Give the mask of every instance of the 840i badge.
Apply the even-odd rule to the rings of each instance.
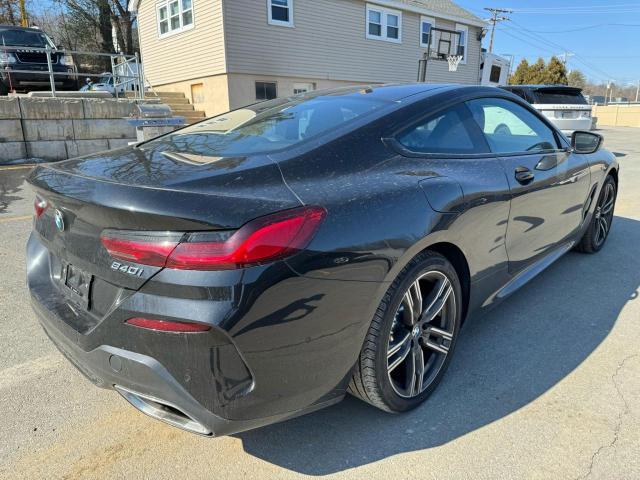
[[[114,261],[111,265],[111,269],[134,276],[141,277],[144,271],[142,268],[124,264]]]

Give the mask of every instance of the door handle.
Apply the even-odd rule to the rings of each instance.
[[[520,166],[515,169],[515,179],[521,184],[525,185],[531,182],[534,178],[534,174],[529,168]]]

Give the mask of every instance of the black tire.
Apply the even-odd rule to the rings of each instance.
[[[9,91],[8,87],[0,80],[0,96],[4,96],[8,95]]]
[[[456,271],[448,260],[438,253],[426,251],[417,256],[406,266],[388,289],[375,314],[367,334],[348,389],[351,394],[384,411],[396,413],[410,410],[421,404],[432,392],[441,380],[450,362],[460,329],[462,306],[462,290]],[[432,302],[433,309],[422,315],[407,314],[406,297],[414,292],[416,283],[426,295],[419,300],[421,305],[429,305],[433,298],[438,299],[437,294],[445,286],[440,286],[438,278],[446,285],[445,278],[450,282],[446,294],[440,314],[432,322],[421,324],[418,320],[412,329],[404,320],[405,315],[415,318],[427,319],[437,306]],[[400,377],[418,381],[417,368],[413,360],[416,346],[422,349],[422,353],[418,353],[425,367],[419,387],[406,390],[416,394],[412,396],[402,395],[393,377],[397,372]],[[397,359],[387,355],[403,342],[394,340],[394,336],[405,338],[406,333],[397,334],[397,330],[410,331],[410,351],[405,362],[413,363],[413,370],[407,365],[391,366]],[[452,338],[432,337],[438,321],[442,327],[437,335],[447,334]],[[449,351],[439,353],[433,350],[434,344]],[[432,372],[425,369],[430,363],[432,368],[439,367]],[[432,289],[429,290],[431,277],[435,278]],[[443,360],[439,359],[431,355],[444,355]],[[396,355],[400,357],[402,352],[398,351]],[[402,313],[402,321],[397,320]]]
[[[601,250],[606,242],[611,229],[617,195],[617,186],[613,177],[609,175],[604,182],[596,206],[594,213],[588,228],[575,248],[579,252],[592,254]]]

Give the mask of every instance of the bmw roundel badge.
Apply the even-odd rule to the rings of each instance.
[[[65,228],[64,218],[62,213],[60,210],[56,209],[54,214],[55,222],[57,229],[62,232]]]

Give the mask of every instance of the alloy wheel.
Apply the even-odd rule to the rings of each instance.
[[[454,289],[450,281],[444,273],[434,270],[420,275],[407,289],[397,310],[392,325],[387,350],[387,369],[390,382],[395,392],[403,398],[413,398],[425,391],[434,380],[445,362],[453,343],[456,319],[456,305]]]
[[[595,229],[594,241],[596,248],[600,247],[606,239],[610,229],[613,218],[615,199],[615,188],[614,183],[610,182],[605,185],[605,189],[596,208],[595,215]]]

